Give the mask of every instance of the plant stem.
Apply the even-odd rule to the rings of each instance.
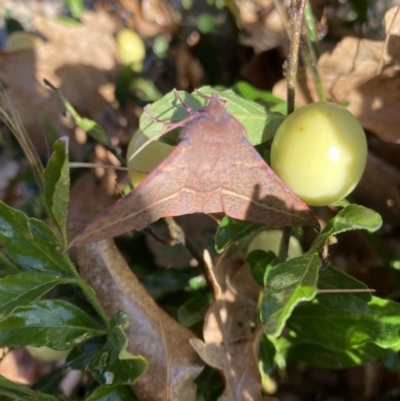
[[[280,245],[278,258],[282,260],[282,261],[286,261],[287,259],[288,251],[289,247],[289,243],[291,235],[292,229],[291,227],[286,227],[283,229],[281,241]]]
[[[290,49],[288,61],[288,66],[286,71],[287,85],[287,89],[288,115],[294,111],[295,103],[295,90],[298,62],[299,49],[304,16],[304,9],[306,4],[306,0],[291,0],[291,4],[289,9],[290,27]]]
[[[70,267],[70,271],[76,279],[76,283],[81,289],[99,316],[101,318],[108,328],[109,326],[110,319],[104,311],[92,288],[83,280],[76,268],[67,255],[65,253],[64,257],[68,260],[67,261]]]

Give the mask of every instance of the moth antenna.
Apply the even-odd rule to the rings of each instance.
[[[182,98],[179,94],[177,90],[174,87],[173,91],[176,97],[181,103],[186,110],[190,115],[194,113],[195,112]]]
[[[196,94],[198,95],[204,99],[210,101],[211,99],[212,98],[216,96],[225,107],[228,102],[227,100],[224,100],[219,97],[215,91],[212,95],[207,95],[203,93],[198,90],[195,90]]]
[[[197,95],[198,95],[204,99],[206,100],[210,100],[212,96],[211,96],[204,94],[198,90],[196,89],[195,91]]]

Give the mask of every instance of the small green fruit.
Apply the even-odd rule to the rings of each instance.
[[[30,49],[45,42],[39,37],[31,33],[24,32],[20,31],[16,31],[9,35],[6,46],[4,50],[8,52],[16,51],[21,50]]]
[[[321,102],[316,102],[298,109],[288,116],[279,127],[273,140],[271,151],[271,165],[274,171],[291,190],[308,205],[315,206],[322,206],[335,203],[343,199],[353,190],[360,180],[366,165],[367,155],[367,143],[364,131],[357,119],[346,109],[333,103]]]
[[[150,143],[144,148],[131,160],[129,160],[132,154],[149,139],[139,130],[132,138],[129,144],[127,154],[128,168],[134,169],[146,172],[150,172],[161,162],[167,157],[174,148],[167,144],[158,141],[154,141]],[[147,175],[147,174],[131,171],[129,173],[132,184],[135,188]]]
[[[266,230],[259,233],[253,237],[249,244],[247,248],[247,254],[255,250],[262,250],[266,252],[271,251],[278,255],[283,232],[280,230]],[[292,236],[291,235],[289,243],[288,256],[287,260],[303,255],[303,250],[300,243],[296,237]]]
[[[117,33],[116,38],[119,53],[122,63],[126,65],[131,65],[132,69],[136,72],[140,72],[142,69],[142,63],[146,55],[145,45],[141,37],[134,31],[130,29],[122,29]]]
[[[31,355],[40,360],[50,362],[63,358],[67,356],[71,350],[66,350],[58,351],[60,350],[55,350],[46,346],[38,347],[27,346],[26,348]]]

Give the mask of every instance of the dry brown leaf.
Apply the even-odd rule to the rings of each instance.
[[[192,339],[191,343],[193,347],[207,364],[219,369],[223,372],[226,384],[224,391],[218,401],[251,401],[266,400],[261,395],[261,379],[258,367],[258,347],[262,332],[261,326],[254,333],[251,326],[256,319],[256,305],[260,289],[251,276],[248,265],[240,258],[233,259],[227,258],[225,253],[220,259],[213,271],[215,276],[215,285],[220,288],[220,292],[216,299],[209,309],[206,315],[203,330],[204,342],[198,339]]]
[[[204,70],[198,59],[195,58],[191,52],[189,46],[183,45],[173,52],[172,56],[174,60],[177,72],[177,77],[178,87],[187,91],[191,91],[201,86],[201,83],[204,77]]]
[[[251,0],[239,0],[236,2],[240,16],[240,22],[241,26],[248,35],[241,40],[243,44],[253,47],[256,53],[258,53],[280,46],[288,49],[288,39],[285,32],[285,27],[281,17],[272,0],[261,0],[257,1]],[[283,6],[283,11],[286,12],[286,10]]]
[[[143,36],[153,37],[162,34],[168,37],[172,36],[178,28],[177,22],[175,19],[174,13],[170,5],[166,1],[152,0],[143,1],[137,0],[119,0],[122,6],[127,12],[131,13],[131,17],[128,23],[130,27],[135,29]]]
[[[366,206],[371,208],[381,214],[384,219],[398,225],[400,222],[400,174],[399,170],[386,163],[384,159],[379,158],[370,153],[367,162],[366,169],[360,182],[353,193],[354,200],[361,203]]]
[[[400,13],[398,7],[394,7],[385,14],[385,21],[387,36],[385,41],[376,41],[347,37],[338,43],[332,52],[323,54],[318,61],[318,69],[323,86],[329,99],[334,102],[339,103],[349,101],[348,109],[359,119],[363,127],[373,132],[383,140],[392,142],[400,143],[400,136],[398,129],[400,122],[400,115],[398,111],[400,107],[400,98],[398,87],[400,80],[400,74],[398,70],[398,64],[400,56]],[[300,106],[318,100],[314,86],[308,73],[303,70],[299,70],[297,88],[296,105]],[[273,92],[276,96],[286,98],[286,83],[283,79],[274,88]]]
[[[41,361],[29,354],[29,352],[24,348],[18,348],[8,352],[5,355],[6,349],[1,348],[0,351],[1,355],[0,370],[0,375],[14,382],[27,385],[33,385],[38,379],[51,371],[52,363]]]
[[[128,351],[134,354],[140,354],[146,358],[149,363],[148,370],[132,387],[138,398],[142,401],[194,401],[196,397],[196,387],[193,381],[204,366],[188,342],[194,337],[193,333],[181,325],[160,309],[144,288],[130,269],[112,241],[102,241],[77,250],[80,272],[85,281],[91,285],[106,312],[110,317],[115,315],[119,310],[125,311],[129,317],[130,323],[127,332],[129,342]]]
[[[5,84],[6,94],[10,102],[19,114],[26,129],[40,153],[45,155],[47,151],[41,118],[43,114],[47,116],[58,131],[59,135],[71,135],[72,131],[61,120],[64,109],[57,96],[44,86],[43,79],[45,78],[61,89],[73,106],[84,116],[95,120],[104,126],[106,132],[115,131],[115,126],[109,121],[108,114],[113,113],[109,101],[101,93],[103,88],[107,87],[114,81],[117,64],[117,54],[115,41],[112,35],[114,30],[111,20],[104,12],[88,12],[82,15],[83,24],[76,26],[69,26],[57,21],[38,17],[35,21],[35,27],[48,41],[31,49],[7,53],[0,53],[0,81]],[[79,159],[78,150],[82,148],[72,135],[71,147],[75,157]]]

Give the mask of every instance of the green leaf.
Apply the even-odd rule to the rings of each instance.
[[[312,245],[311,249],[316,250],[322,249],[324,243],[328,237],[350,230],[363,229],[372,232],[378,230],[382,224],[382,219],[380,215],[372,210],[359,205],[351,204],[343,209],[334,217],[330,220],[322,232],[317,237]]]
[[[107,340],[107,336],[99,336],[90,338],[74,347],[67,357],[66,363],[66,367],[70,369],[79,370],[85,370],[91,359],[95,354],[98,350],[102,348]]]
[[[269,107],[270,111],[280,112],[282,115],[286,115],[287,111],[287,102],[275,96],[269,91],[260,90],[249,83],[245,81],[240,81],[235,84],[234,89],[240,95],[244,98],[248,100],[255,101],[259,100],[266,103]]]
[[[96,140],[101,143],[110,148],[116,150],[109,141],[107,136],[102,127],[95,122],[89,119],[81,117],[78,113],[59,89],[53,86],[50,82],[45,79],[44,81],[46,85],[56,92],[60,100],[65,108],[71,116],[77,126],[81,128]]]
[[[339,309],[355,313],[365,313],[369,310],[368,303],[372,298],[370,291],[361,293],[355,292],[344,293],[328,293],[318,294],[317,298],[320,305],[328,309],[335,310]],[[319,272],[318,289],[329,290],[344,290],[348,289],[363,290],[367,290],[368,288],[365,284],[346,274],[330,266],[327,268]]]
[[[226,248],[248,236],[251,233],[259,231],[265,227],[264,225],[238,220],[231,218],[227,216],[224,216],[220,223],[216,233],[215,240],[215,248],[218,253],[223,252]]]
[[[373,296],[367,313],[359,314],[341,310],[329,311],[316,302],[305,304],[295,310],[288,322],[288,327],[295,332],[297,343],[310,343],[338,352],[344,352],[348,353],[357,350],[367,353],[369,344],[373,344],[381,348],[393,351],[400,351],[400,304]]]
[[[387,358],[391,353],[391,351],[386,349],[381,348],[371,343],[362,348],[357,349],[357,348],[345,351],[334,351],[318,345],[307,343],[296,342],[288,349],[287,358],[311,365],[327,369],[340,369],[364,365],[369,362],[374,362],[378,360]]]
[[[85,8],[83,1],[84,0],[64,0],[64,1],[67,5],[73,18],[78,19],[79,19],[82,13],[84,12]]]
[[[69,195],[69,187],[70,185],[68,163],[68,138],[64,139],[61,139],[54,143],[54,151],[44,172],[44,195],[46,206],[53,221],[61,234],[63,249],[66,247],[67,242],[66,225],[67,211]]]
[[[272,138],[284,118],[281,114],[266,111],[264,107],[256,103],[246,100],[239,96],[232,90],[224,90],[220,91],[208,86],[204,86],[197,90],[204,95],[209,96],[216,92],[219,93],[220,98],[227,101],[226,110],[240,122],[242,123],[248,134],[248,139],[253,145],[257,145]],[[174,92],[170,92],[161,99],[154,103],[147,110],[140,118],[140,128],[144,134],[149,138],[159,135],[161,131],[166,131],[166,124],[181,121],[188,117],[188,113],[186,109],[177,98]],[[203,109],[207,102],[202,96],[195,92],[188,94],[180,90],[178,93],[187,105],[195,111]],[[169,143],[176,146],[178,139],[175,131],[175,136],[169,135]],[[156,122],[149,118],[148,115],[161,121],[162,122]]]
[[[0,201],[0,242],[6,249],[9,255],[16,264],[26,270],[39,272],[67,274],[72,270],[66,257],[62,254],[59,241],[52,231],[41,221],[33,218],[29,218],[22,212],[12,208]]]
[[[276,354],[276,350],[274,344],[270,341],[266,335],[263,335],[260,341],[259,350],[259,369],[262,376],[266,376],[271,373],[274,367],[274,359]]]
[[[104,331],[97,327],[89,316],[79,308],[65,301],[48,299],[38,301],[27,306],[18,309],[10,316],[0,322],[0,346],[17,347],[29,345],[36,347],[45,346],[58,350],[63,350],[68,349],[93,336],[103,335]]]
[[[132,392],[127,386],[123,386],[109,387],[99,386],[85,401],[139,401],[136,397]]]
[[[41,273],[19,273],[10,275],[0,280],[0,319],[2,319],[11,313],[15,308],[25,306],[31,302],[35,301],[57,285],[64,283],[74,283],[75,279],[68,279],[62,278],[52,275]]]
[[[276,255],[271,251],[266,252],[261,250],[257,250],[250,252],[247,256],[247,261],[249,264],[252,276],[257,283],[264,288],[265,282],[264,281],[268,274],[271,267],[272,269],[271,262],[276,259]]]
[[[0,394],[10,397],[14,400],[31,401],[60,401],[61,399],[57,397],[33,390],[23,385],[15,383],[9,380],[2,376],[0,376]]]
[[[265,291],[262,303],[261,318],[267,333],[276,336],[280,335],[286,322],[296,305],[303,301],[309,301],[313,299],[317,292],[317,282],[319,269],[321,265],[321,261],[317,253],[310,252],[284,263],[280,263],[270,271],[267,278]]]
[[[141,356],[135,356],[125,350],[128,344],[128,340],[124,330],[128,324],[127,316],[120,311],[116,318],[110,322],[111,328],[108,334],[106,342],[102,348],[96,351],[86,367],[97,381],[103,385],[112,385],[133,384],[147,369],[148,365],[146,359]]]
[[[207,294],[198,291],[193,294],[191,298],[178,308],[178,321],[186,327],[190,327],[197,323],[202,321],[209,307],[209,302]]]

